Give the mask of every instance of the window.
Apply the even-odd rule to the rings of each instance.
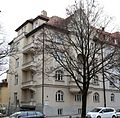
[[[115,82],[115,81],[112,77],[109,82],[111,88],[112,87],[116,87],[114,86]]]
[[[34,22],[34,24],[33,29],[37,28],[39,26],[38,21],[38,20]]]
[[[95,74],[98,69],[98,59],[96,57],[93,61],[93,70],[94,76]]]
[[[99,95],[96,91],[96,93],[94,93],[93,98],[93,102],[99,102]]]
[[[32,91],[29,93],[31,93],[30,96],[31,99],[34,99],[34,94],[36,94]]]
[[[94,76],[93,81],[94,86],[95,85],[99,85],[99,81],[98,76]]]
[[[114,102],[115,100],[115,96],[112,92],[111,97],[111,101]]]
[[[55,36],[54,41],[53,39],[54,42],[59,44],[63,44],[64,38],[61,36],[57,36],[59,35]]]
[[[16,68],[19,67],[19,58],[17,58],[16,61]]]
[[[76,94],[75,97],[75,101],[79,101],[80,102],[82,98],[82,95],[80,94]]]
[[[16,51],[19,51],[19,48],[20,42],[17,42],[16,45]]]
[[[54,55],[55,59],[58,60],[63,60],[64,56],[63,52],[55,52]]]
[[[63,114],[63,110],[64,109],[60,108],[58,110],[58,115],[62,115]]]
[[[55,79],[59,81],[62,81],[63,79],[63,71],[61,70],[57,70],[55,73]]]
[[[15,85],[18,85],[18,74],[16,74],[15,77]]]
[[[14,96],[14,102],[17,107],[17,93],[15,91]]]
[[[81,114],[82,113],[82,109],[80,108],[78,108],[78,114]]]
[[[118,44],[117,39],[114,39],[114,44]]]
[[[64,95],[63,91],[60,90],[56,92],[56,101],[59,102],[63,102],[63,99]]]

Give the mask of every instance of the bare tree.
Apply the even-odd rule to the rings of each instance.
[[[8,59],[6,57],[8,56],[9,50],[9,49],[4,37],[5,35],[1,29],[0,31],[0,75],[4,74],[6,72],[3,70],[6,70],[6,64],[8,63]]]
[[[101,12],[102,10],[97,7],[94,0],[82,0],[78,3],[77,3],[68,9],[67,10],[69,17],[61,22],[61,24],[57,24],[53,25],[45,24],[43,29],[35,39],[34,42],[36,45],[35,51],[36,55],[42,55],[44,56],[40,59],[44,59],[43,64],[44,67],[41,69],[43,73],[44,74],[48,74],[50,77],[50,72],[54,71],[56,68],[60,68],[62,67],[66,72],[65,76],[66,75],[73,79],[79,89],[79,91],[82,95],[82,111],[81,118],[85,118],[86,116],[87,97],[89,88],[92,80],[98,78],[100,82],[102,78],[98,77],[100,73],[101,74],[102,74],[104,79],[109,79],[110,81],[110,78],[108,78],[108,74],[111,73],[115,59],[113,58],[116,53],[116,46],[112,43],[113,38],[110,33],[104,31],[104,29],[108,24],[110,20],[109,18],[105,16],[105,19],[100,19],[101,17]],[[55,59],[56,63],[54,68],[52,71],[49,67],[51,64],[51,58]],[[49,63],[49,66],[45,65],[44,66],[44,62]],[[104,28],[100,27],[104,24]],[[47,70],[48,68],[49,72]],[[46,70],[44,69],[47,68]]]

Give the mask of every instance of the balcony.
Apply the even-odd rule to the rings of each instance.
[[[70,88],[69,91],[74,94],[77,93],[81,92],[80,91],[80,90],[77,86],[77,85],[74,80],[71,80],[69,83]],[[93,91],[89,90],[88,93],[89,94]],[[82,84],[81,85],[82,87]]]
[[[33,99],[29,100],[25,100],[21,101],[21,105],[31,105],[35,106],[36,105],[36,101]]]
[[[28,32],[22,32],[21,34],[14,38],[14,40],[21,40],[19,39],[24,38],[27,33]]]
[[[25,61],[22,65],[22,70],[29,71],[30,70],[35,71],[36,70],[36,66],[35,62],[31,61],[27,62],[25,64]]]
[[[22,89],[26,90],[26,89],[30,90],[34,92],[37,90],[35,89],[36,81],[30,80],[29,80],[28,81],[22,82]]]
[[[37,81],[29,80],[28,81],[22,82],[22,86],[23,88],[35,86],[36,82]]]
[[[23,53],[32,53],[36,50],[34,50],[35,46],[36,45],[32,42],[28,44],[23,47]]]
[[[70,89],[69,89],[71,93],[76,93],[80,92],[80,90],[77,86],[74,80],[71,80],[69,83]]]

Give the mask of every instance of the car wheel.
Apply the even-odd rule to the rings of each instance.
[[[97,118],[101,118],[101,116],[97,116]]]
[[[116,116],[112,116],[112,118],[116,118]]]

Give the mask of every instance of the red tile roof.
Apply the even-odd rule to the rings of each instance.
[[[56,26],[60,26],[64,20],[63,18],[57,16],[54,16],[50,17],[48,22],[47,23],[47,24]]]

